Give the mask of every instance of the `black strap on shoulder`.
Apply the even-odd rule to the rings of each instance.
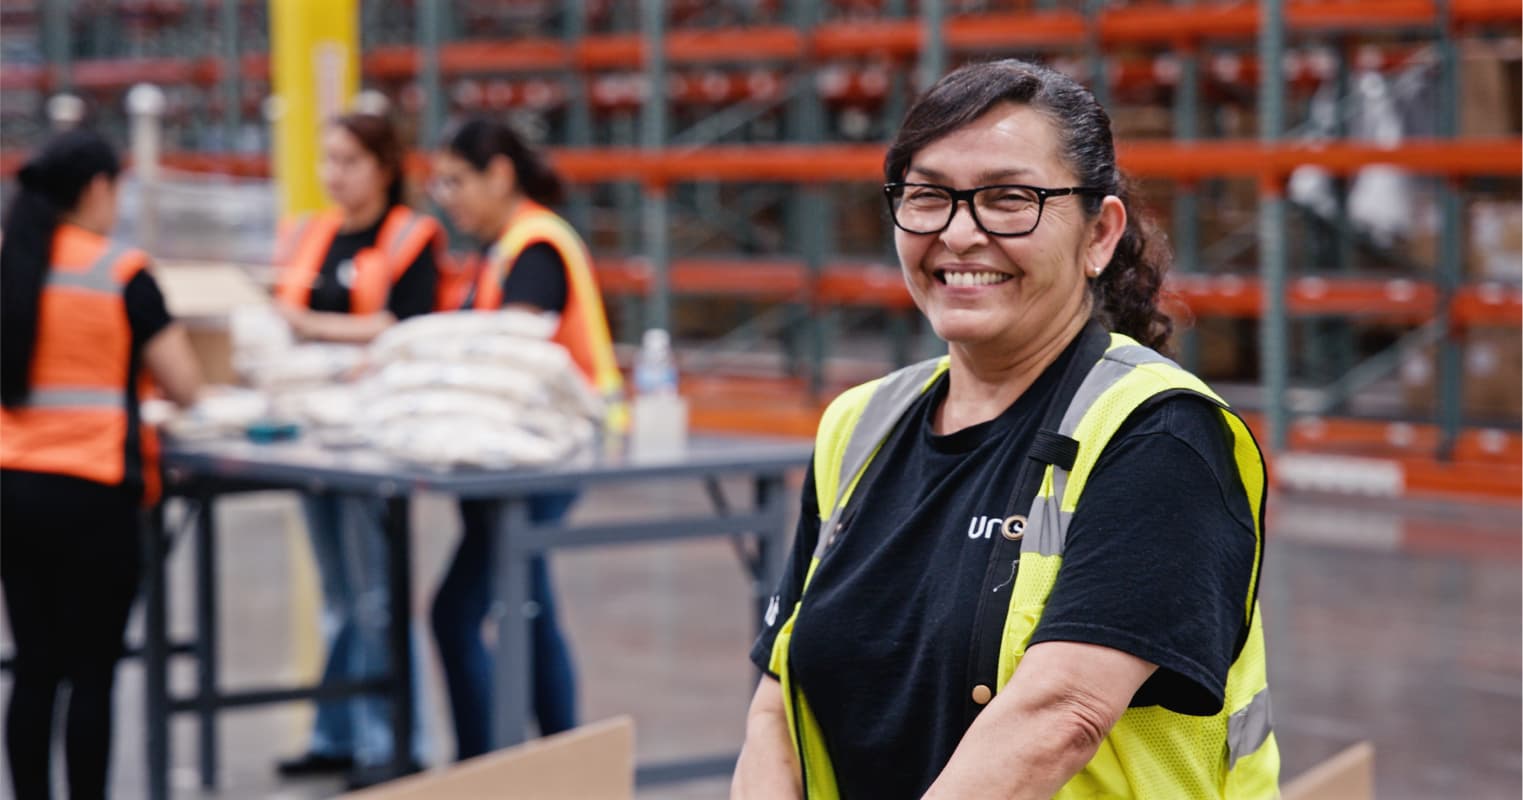
[[[1005,513],[1006,521],[1016,515],[1024,515],[1033,504],[1047,464],[1070,468],[1077,457],[1079,442],[1057,433],[1069,405],[1092,368],[1109,349],[1110,335],[1099,323],[1091,321],[1081,332],[1077,351],[1067,365],[1055,389],[1046,401],[1037,435],[1027,458],[1022,460]],[[973,700],[973,687],[982,686],[993,692],[998,678],[998,657],[1021,550],[1021,539],[993,535],[975,618],[965,697],[966,717],[970,722],[984,706]]]
[[[1079,444],[1077,440],[1051,430],[1039,430],[1028,454],[1029,458],[1044,465],[1054,465],[1065,470],[1072,470],[1078,453]]]

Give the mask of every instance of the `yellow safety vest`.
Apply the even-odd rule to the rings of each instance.
[[[1079,443],[1070,468],[1048,463],[1023,530],[1010,532],[1020,540],[1020,562],[999,645],[996,691],[1013,677],[1061,571],[1068,525],[1094,467],[1109,440],[1133,412],[1147,401],[1162,394],[1189,393],[1215,403],[1233,436],[1233,453],[1254,519],[1259,548],[1242,612],[1249,631],[1245,644],[1229,670],[1223,710],[1209,718],[1178,714],[1157,706],[1128,708],[1090,762],[1055,795],[1060,800],[1087,798],[1137,798],[1144,800],[1254,799],[1278,797],[1279,752],[1272,730],[1261,620],[1256,597],[1263,549],[1263,510],[1266,482],[1262,456],[1246,424],[1201,380],[1154,351],[1114,332],[1103,355],[1088,371],[1064,413],[1058,433]],[[818,544],[805,577],[806,590],[824,553],[840,527],[847,504],[873,457],[909,407],[949,368],[945,357],[911,366],[843,393],[826,409],[816,437],[814,474],[821,525]],[[785,709],[808,798],[837,798],[839,792],[824,739],[809,703],[789,672],[789,649],[801,602],[796,604],[775,639],[768,667],[781,678]]]

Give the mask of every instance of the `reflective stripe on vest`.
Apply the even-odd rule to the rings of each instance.
[[[133,343],[123,293],[125,285],[146,265],[146,256],[139,251],[67,224],[59,228],[51,246],[56,261],[50,266],[39,301],[39,324],[31,371],[31,389],[24,404],[0,409],[5,434],[0,439],[0,464],[8,469],[66,475],[117,486],[129,477],[128,466],[141,464],[145,502],[153,502],[158,494],[157,443],[151,427],[140,424],[136,430],[137,450],[130,455],[126,449],[133,436],[128,415],[130,391],[146,392],[146,376],[138,387],[127,387]]]
[[[1154,707],[1128,709],[1091,762],[1055,796],[1063,800],[1097,796],[1154,798],[1199,797],[1252,798],[1276,796],[1279,760],[1272,728],[1261,625],[1255,598],[1261,559],[1256,557],[1250,589],[1243,606],[1249,637],[1230,669],[1224,708],[1212,717],[1189,717]],[[1261,456],[1245,424],[1207,386],[1168,359],[1126,337],[1112,333],[1110,348],[1088,373],[1063,416],[1059,432],[1081,442],[1072,471],[1048,465],[1033,503],[999,653],[999,689],[1013,677],[1060,571],[1068,526],[1088,477],[1112,435],[1143,402],[1164,393],[1191,393],[1216,403],[1234,438],[1234,455],[1253,512],[1262,553],[1262,503],[1265,483]],[[822,524],[819,543],[806,575],[805,591],[836,532],[856,486],[877,451],[911,405],[947,369],[945,358],[918,364],[844,393],[825,411],[816,441],[815,482]],[[784,684],[784,704],[810,797],[837,797],[829,762],[822,737],[805,698],[789,674],[787,650],[802,602],[796,603],[775,644],[770,666]]]
[[[432,219],[403,206],[395,206],[389,210],[379,229],[374,246],[363,248],[353,259],[354,273],[349,289],[350,314],[373,314],[385,309],[390,289],[438,233],[438,226]],[[283,267],[276,296],[289,305],[305,308],[310,307],[310,293],[321,273],[323,263],[341,226],[341,213],[330,210],[298,220],[289,230],[278,249]]]
[[[623,380],[614,355],[611,336],[599,289],[584,245],[570,224],[551,211],[535,203],[524,201],[497,242],[490,249],[487,262],[480,271],[469,303],[478,310],[494,310],[502,306],[502,284],[521,254],[531,245],[543,243],[554,247],[566,270],[568,293],[564,311],[552,340],[566,349],[584,378],[604,399],[608,412],[607,424],[616,431],[627,429],[627,413],[623,401]]]
[[[52,387],[36,389],[29,393],[26,404],[26,408],[39,409],[73,409],[120,410],[125,407],[124,392],[93,388],[66,388]]]

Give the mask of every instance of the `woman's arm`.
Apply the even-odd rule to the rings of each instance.
[[[143,346],[142,355],[144,364],[155,383],[169,400],[181,408],[186,408],[194,404],[200,391],[202,380],[199,364],[190,343],[188,334],[182,324],[171,323],[149,339]]]
[[[357,315],[344,313],[311,311],[277,303],[276,307],[298,337],[304,339],[331,342],[362,344],[369,342],[398,320],[389,310],[366,315]]]
[[[1153,664],[1116,649],[1078,642],[1048,641],[1030,647],[1009,684],[973,722],[949,762],[925,796],[928,800],[946,798],[999,798],[1011,800],[1047,800],[1088,763],[1145,680],[1157,669]]]
[[[802,794],[801,774],[787,724],[780,683],[769,675],[763,675],[748,711],[745,740],[732,781],[731,796],[733,800],[750,800],[754,798],[800,798]]]

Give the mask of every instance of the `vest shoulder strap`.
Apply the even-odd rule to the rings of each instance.
[[[425,248],[434,242],[440,231],[438,223],[430,216],[418,213],[404,206],[395,206],[388,213],[378,233],[376,246],[383,254],[390,269],[390,281],[394,284],[411,265]]]
[[[825,542],[868,463],[908,409],[949,366],[949,358],[941,357],[908,366],[877,380],[850,389],[833,401],[824,414],[816,437],[815,474],[817,500],[824,525],[821,542]]]

